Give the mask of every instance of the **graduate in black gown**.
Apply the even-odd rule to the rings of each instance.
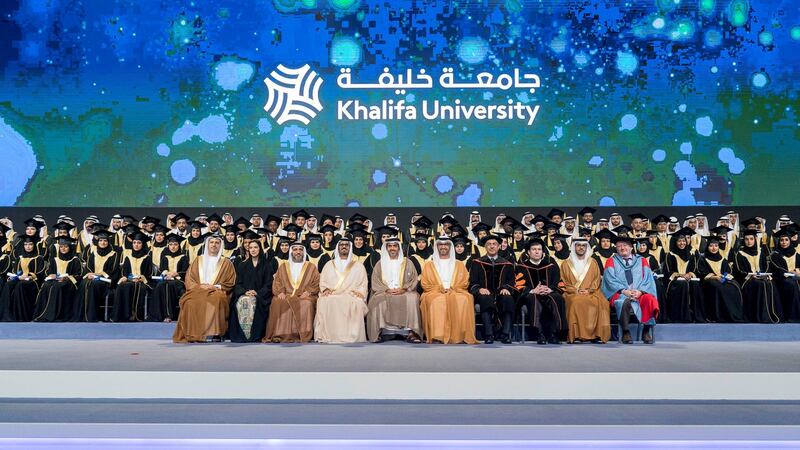
[[[749,229],[742,232],[740,238],[741,245],[733,257],[732,269],[736,280],[740,283],[744,300],[744,317],[746,321],[760,323],[777,323],[781,321],[783,315],[780,301],[772,277],[769,273],[768,251],[758,243],[758,231]]]
[[[612,244],[613,240],[616,236],[615,234],[607,229],[603,229],[594,234],[594,238],[597,242],[591,257],[597,261],[602,273],[604,267],[607,260],[613,256],[615,252],[615,250]]]
[[[148,238],[143,232],[135,232],[130,236],[131,244],[131,250],[122,263],[121,274],[115,294],[111,317],[112,322],[145,321],[145,300],[150,288],[150,283],[152,271],[152,263],[151,256],[147,247]]]
[[[239,252],[240,248],[240,243],[238,226],[234,224],[223,226],[224,230],[223,246],[221,250],[222,256],[227,258],[234,262],[234,266],[236,265],[235,258]]]
[[[189,229],[189,234],[184,243],[184,250],[186,251],[189,264],[191,264],[197,256],[203,252],[203,245],[207,236],[202,231],[202,223],[198,221],[192,221],[188,223]]]
[[[273,273],[276,273],[280,266],[288,261],[289,257],[289,252],[292,241],[286,237],[282,236],[278,239],[278,243],[276,247],[275,254],[274,258],[270,262],[273,269]]]
[[[706,252],[698,258],[697,276],[701,279],[701,285],[705,306],[706,318],[712,322],[743,322],[743,300],[740,286],[735,280],[729,263],[720,253],[719,249],[720,239],[713,235],[706,238]]]
[[[304,243],[306,250],[307,260],[321,269],[320,261],[326,254],[322,246],[322,236],[315,233],[308,233]]]
[[[460,237],[453,238],[454,248],[456,259],[464,263],[469,273],[471,266],[471,255],[469,251],[470,243],[466,237]]]
[[[34,255],[43,257],[44,261],[48,261],[50,248],[53,239],[46,235],[42,236],[42,230],[44,223],[34,218],[24,220],[25,229],[22,235],[17,235],[13,244],[15,252],[18,255],[23,252],[22,246],[24,245],[25,237],[33,238],[34,242]]]
[[[106,297],[111,289],[115,287],[120,275],[120,269],[121,253],[113,247],[114,238],[116,233],[106,230],[93,232],[95,243],[86,248],[84,268],[84,274],[78,290],[78,294],[75,301],[71,320],[77,322],[95,322],[99,320],[104,320],[106,315],[104,309]]]
[[[14,269],[14,263],[12,251],[12,247],[8,241],[6,234],[9,229],[6,225],[0,223],[0,292],[1,294],[8,277],[7,273],[13,273]],[[3,314],[3,305],[0,303],[0,320],[2,320]]]
[[[185,251],[181,249],[184,238],[175,234],[170,234],[167,238],[167,246],[161,253],[161,258],[157,268],[157,274],[163,278],[155,281],[151,296],[148,299],[148,320],[158,322],[172,322],[178,320],[179,308],[179,300],[185,291],[185,284],[186,273],[189,267],[188,257]]]
[[[560,269],[546,254],[544,241],[538,238],[532,238],[526,244],[526,257],[516,265],[516,281],[515,286],[518,293],[518,306],[526,305],[538,345],[553,344],[560,344],[566,334],[567,326],[565,302],[558,287],[560,280]]]
[[[76,240],[66,236],[60,236],[58,240],[58,254],[51,257],[48,264],[47,275],[41,289],[38,294],[33,315],[33,321],[42,322],[68,321],[72,318],[74,311],[74,304],[76,292],[82,277],[82,263],[76,253]]]
[[[236,271],[236,283],[232,297],[229,319],[228,336],[231,342],[259,342],[264,338],[272,296],[273,273],[272,266],[267,259],[260,241],[252,240],[247,245],[248,258],[240,263]]]
[[[670,250],[664,261],[664,271],[666,282],[666,314],[670,322],[677,323],[706,323],[700,282],[696,274],[698,257],[692,250],[689,244],[689,238],[696,232],[686,227],[673,234],[670,244]]]
[[[431,258],[433,254],[433,247],[429,245],[430,237],[426,232],[419,232],[414,235],[413,243],[410,249],[409,257],[414,265],[418,274],[421,274],[424,266],[425,262]],[[420,290],[421,286],[417,288]]]
[[[7,322],[17,321],[22,322],[28,322],[32,320],[36,297],[45,277],[46,263],[35,247],[39,241],[38,236],[31,236],[27,235],[20,238],[19,249],[13,265],[14,269],[1,275],[5,277],[8,272],[17,275],[7,279],[0,294],[0,320]]]
[[[770,266],[774,282],[780,296],[783,314],[785,322],[800,322],[800,256],[796,251],[796,247],[791,240],[792,232],[787,229],[782,229],[773,234],[773,238],[777,243],[776,248],[770,256]]]

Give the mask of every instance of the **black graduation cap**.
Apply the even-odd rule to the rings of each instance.
[[[224,222],[221,216],[216,213],[214,213],[209,216],[208,216],[206,221],[209,223],[213,221],[218,223],[221,224]]]
[[[5,235],[11,228],[4,224],[5,223],[0,222],[0,236],[5,237]]]
[[[242,237],[243,240],[256,240],[260,238],[259,234],[253,230],[248,229],[238,234]]]
[[[93,231],[105,230],[109,228],[109,225],[98,222],[95,222],[91,227],[92,231],[95,232]]]
[[[751,229],[747,229],[742,232],[742,236],[752,236],[757,237],[759,233],[759,231],[757,230]]]
[[[351,228],[349,234],[351,238],[360,237],[366,238],[367,236],[371,234],[371,233],[367,231],[365,227],[361,226],[355,228]]]
[[[794,223],[790,224],[788,224],[781,227],[781,229],[785,229],[787,230],[794,235],[795,234],[800,234],[800,226]]]
[[[546,223],[550,220],[548,218],[539,214],[538,214],[533,217],[532,222],[533,224],[538,223]]]
[[[708,244],[714,243],[719,244],[720,244],[722,240],[720,236],[716,235],[711,235],[706,238]]]
[[[592,233],[592,228],[588,227],[579,227],[579,235],[584,236],[589,235],[589,237]]]
[[[683,227],[675,232],[674,234],[678,236],[684,236],[688,237],[692,236],[696,234],[695,230],[694,230],[689,227]]]
[[[471,231],[476,234],[479,232],[483,231],[487,232],[491,230],[492,228],[491,226],[483,222],[478,223],[472,227]]]
[[[153,233],[157,233],[160,232],[165,234],[169,232],[170,231],[169,228],[166,227],[160,224],[156,224],[153,229]]]
[[[756,226],[760,226],[761,222],[757,218],[753,217],[745,220],[741,222],[741,225],[745,227],[753,225]]]
[[[231,224],[220,227],[223,228],[226,232],[231,232],[237,234],[239,233],[239,230],[236,224]]]
[[[452,238],[454,245],[460,244],[467,245],[467,238],[462,236],[457,236]]]
[[[133,224],[129,224],[124,227],[123,230],[125,234],[129,236],[137,232],[140,232],[141,230],[137,225]]]
[[[149,237],[147,235],[140,231],[135,231],[129,238],[133,241],[138,240],[144,243],[148,242],[149,241]]]
[[[546,245],[544,241],[540,238],[539,237],[535,237],[530,239],[526,242],[524,247],[525,251],[526,251],[530,250],[531,246],[535,244],[541,245],[540,246],[544,249],[542,250],[546,249]]]
[[[433,224],[433,222],[428,218],[424,216],[422,216],[412,223],[414,224],[413,225],[418,228],[430,229]]]
[[[481,239],[480,241],[480,245],[483,246],[489,241],[493,240],[500,244],[502,243],[502,237],[495,234],[489,234]]]
[[[649,238],[645,237],[641,238],[639,238],[635,239],[636,244],[646,244],[648,247],[649,248],[652,246],[650,242]]]
[[[659,214],[651,219],[652,223],[656,224],[664,222],[665,223],[669,223],[670,219],[666,216],[662,214]]]
[[[548,212],[547,217],[551,219],[556,216],[563,217],[565,213],[564,211],[556,208],[553,208]]]
[[[719,235],[726,235],[727,237],[727,233],[733,230],[732,228],[725,226],[718,226],[711,228],[709,231],[714,234]]]
[[[578,214],[582,216],[583,215],[589,213],[593,214],[597,211],[595,208],[589,207],[585,207],[578,211]]]
[[[331,225],[323,225],[323,226],[319,228],[319,232],[324,233],[329,232],[334,233],[338,230],[337,229],[335,226]]]
[[[127,222],[130,224],[134,224],[138,222],[136,218],[134,216],[130,215],[122,215],[121,218],[123,222]]]
[[[777,231],[773,234],[773,239],[777,240],[783,237],[791,238],[794,234],[792,231],[787,228],[781,228],[781,229]]]
[[[310,233],[306,235],[306,241],[309,242],[314,240],[322,242],[322,236],[319,234],[314,233]]]
[[[245,225],[245,228],[249,228],[253,224],[251,222],[243,217],[239,217],[237,220],[232,223],[232,225],[238,226],[239,225]]]
[[[172,233],[167,235],[166,240],[168,243],[173,242],[175,242],[179,244],[183,242],[185,238],[177,234]]]
[[[349,223],[359,222],[363,222],[369,220],[368,217],[365,216],[359,213],[354,213],[348,220]]]
[[[602,239],[608,239],[613,242],[613,241],[616,236],[613,232],[607,229],[602,229],[594,234],[594,236],[598,241]]]
[[[281,219],[275,215],[269,214],[265,220],[264,221],[265,224],[268,224],[273,222],[277,224],[281,223]]]
[[[103,229],[99,230],[93,231],[92,235],[96,238],[99,239],[105,239],[110,241],[115,234],[115,233],[106,229]]]
[[[379,236],[384,235],[394,236],[397,235],[398,230],[396,228],[389,226],[381,226],[379,227],[378,227],[373,230],[374,234]]]
[[[614,233],[621,234],[626,234],[632,231],[633,229],[629,226],[623,224],[616,227],[612,230]]]
[[[550,221],[549,221],[545,223],[543,227],[546,230],[551,230],[549,229],[559,230],[561,227],[562,226],[558,223]]]
[[[450,230],[453,235],[458,235],[462,236],[467,235],[467,231],[466,230],[463,226],[458,223],[457,223],[452,226]]]
[[[141,223],[144,224],[156,224],[160,223],[160,219],[150,216],[146,216],[142,218]]]
[[[293,232],[298,233],[302,232],[303,228],[295,224],[291,223],[284,227],[285,232]]]
[[[68,236],[59,236],[57,240],[59,245],[73,245],[77,243],[76,239],[74,239]]]
[[[68,231],[76,227],[73,225],[66,222],[60,222],[56,224],[52,227],[56,230],[61,230]]]
[[[452,216],[446,215],[439,220],[440,225],[441,224],[449,224],[451,225],[457,223],[457,222]]]
[[[521,226],[527,229],[523,224],[513,217],[507,216],[507,217],[503,219],[501,223],[503,226],[507,226],[512,228],[513,229],[517,227]]]
[[[260,236],[264,236],[270,233],[270,232],[267,228],[259,227],[260,228],[255,228],[251,230],[253,231]]]
[[[189,216],[182,212],[179,212],[173,216],[173,221],[176,222],[181,219],[185,219],[187,222],[191,219]]]
[[[334,224],[336,220],[332,215],[327,214],[323,214],[320,218],[320,223],[323,223],[330,220],[331,224]]]
[[[630,244],[631,245],[633,245],[635,241],[634,239],[628,236],[624,235],[616,235],[612,241],[615,245],[621,242],[626,242]]]
[[[419,231],[415,233],[414,238],[415,241],[423,241],[427,242],[430,236],[428,233]]]
[[[189,221],[188,224],[188,228],[191,229],[195,228],[200,229],[201,229],[204,227],[202,223],[198,221],[194,220],[195,221]]]
[[[21,241],[24,245],[24,243],[28,243],[37,244],[38,240],[39,239],[35,236],[25,235],[21,238]]]
[[[309,218],[309,213],[304,209],[300,209],[291,214],[294,219],[301,217],[305,219]]]
[[[41,222],[36,219],[32,218],[25,220],[24,223],[27,227],[33,227],[37,229],[40,229],[43,225]]]
[[[628,217],[633,220],[638,219],[642,220],[646,220],[647,218],[644,214],[638,213],[632,213],[634,214],[629,214]]]

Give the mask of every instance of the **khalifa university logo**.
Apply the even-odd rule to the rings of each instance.
[[[324,108],[319,100],[319,93],[323,80],[308,64],[296,69],[288,68],[281,64],[264,79],[268,92],[267,102],[264,108],[272,118],[276,120],[277,124],[281,125],[288,121],[297,121],[306,125]]]

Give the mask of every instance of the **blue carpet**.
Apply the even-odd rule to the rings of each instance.
[[[0,323],[0,339],[141,339],[170,340],[176,324],[161,323]],[[800,324],[665,324],[657,326],[656,337],[658,342],[730,341],[800,341]]]

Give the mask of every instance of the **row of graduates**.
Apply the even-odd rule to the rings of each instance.
[[[769,238],[776,251],[768,252],[762,231],[754,233],[750,223],[742,223],[748,227],[731,246],[727,241],[732,229],[718,228],[710,238],[701,236],[689,226],[674,233],[664,233],[660,229],[666,218],[659,216],[651,222],[658,225],[640,245],[651,259],[651,266],[657,274],[668,276],[658,280],[662,316],[660,321],[739,321],[743,319],[759,322],[797,321],[797,280],[784,275],[795,270],[797,231],[790,222]],[[149,320],[173,320],[177,313],[175,305],[181,291],[180,266],[186,267],[202,249],[205,236],[200,221],[188,223],[185,241],[180,241],[180,234],[159,225],[157,219],[146,218],[140,222],[144,229],[124,223],[120,248],[109,250],[90,244],[83,247],[82,258],[91,289],[81,289],[83,321],[97,318],[95,296],[102,299],[107,287],[92,276],[96,260],[108,252],[115,253],[99,265],[121,263],[120,269],[133,283],[118,291],[120,299],[111,320],[143,320],[147,309]],[[281,224],[283,234],[247,230],[249,222],[240,218],[236,223],[219,227],[225,230],[223,253],[237,261],[242,257],[242,234],[261,239],[267,249],[267,258],[274,269],[288,259],[289,242],[299,237],[305,242],[308,257],[320,271],[330,257],[341,234],[329,223],[324,222],[319,234],[304,231],[297,223]],[[417,217],[412,228],[413,238],[409,239],[392,223],[369,232],[363,224],[366,218],[356,213],[348,222],[347,232],[353,237],[353,255],[371,272],[378,260],[376,248],[385,239],[393,235],[408,242],[403,243],[418,273],[433,252],[431,231],[433,222],[424,217]],[[523,243],[538,232],[524,233],[520,223],[507,218],[499,223],[508,226],[499,232],[480,221],[467,232],[452,217],[445,215],[436,227],[454,239],[456,257],[469,266],[486,251],[478,240],[490,232],[501,237],[500,255],[515,263],[523,258]],[[552,259],[559,265],[568,257],[571,235],[562,234],[564,227],[554,221],[533,218],[533,225],[545,232],[543,236]],[[612,252],[611,241],[615,235],[630,235],[637,232],[623,225],[610,230],[604,228],[590,236],[600,268]],[[20,238],[12,248],[18,248],[17,273],[29,266],[44,268],[51,259],[65,260],[59,257],[31,261],[32,254],[45,255],[57,246],[37,242],[33,253],[20,248],[30,238]],[[7,299],[0,303],[3,320],[26,320],[27,315],[6,314],[11,303]],[[169,240],[178,241],[180,251],[169,251],[170,261],[157,264]],[[171,273],[155,286],[141,267],[153,267],[156,274]],[[20,297],[30,297],[31,287],[24,276],[9,285],[12,289],[21,281],[28,287],[20,291]],[[135,233],[143,234],[149,251],[143,247],[133,250]],[[65,221],[55,225],[57,235],[67,235],[69,228]],[[30,314],[35,320],[52,320],[53,314]],[[65,321],[69,307],[54,315]],[[37,220],[26,221],[26,237]],[[747,245],[747,232],[756,237],[754,245]],[[713,251],[705,250],[712,239],[717,241]],[[150,302],[143,302],[145,295],[155,288],[157,292],[149,296]],[[118,243],[121,232],[117,231],[110,236]],[[305,218],[302,212],[293,217],[297,222]],[[210,229],[220,222],[218,218],[208,223]],[[108,228],[95,223],[100,232]],[[113,286],[115,277],[104,277],[100,279],[110,279]],[[81,320],[74,311],[72,320]],[[739,288],[738,302],[733,292]],[[6,256],[6,262],[11,265],[12,258]],[[274,226],[277,217],[269,221]]]

